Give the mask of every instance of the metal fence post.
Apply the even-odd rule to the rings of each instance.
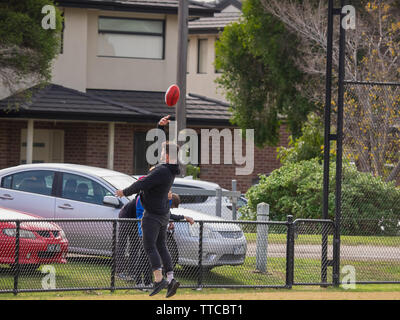
[[[113,222],[112,241],[112,249],[111,268],[111,282],[110,286],[111,288],[111,292],[114,292],[115,288],[115,283],[116,263],[116,255],[117,235],[117,220],[114,220]]]
[[[345,47],[346,31],[340,23],[339,48],[339,71],[338,75],[339,79],[338,84],[337,129],[337,142],[336,165],[336,188],[335,193],[336,197],[335,206],[335,223],[333,249],[333,281],[335,287],[339,286],[340,278],[339,280],[340,272],[340,227],[341,215],[342,193],[342,165],[343,143],[343,119],[344,97],[345,60]],[[340,4],[342,9],[348,1],[341,0]],[[341,20],[344,18],[343,12],[340,16]]]
[[[237,220],[237,206],[236,208],[237,203],[237,199],[234,195],[232,198],[232,220]],[[232,180],[232,191],[237,191],[237,180]]]
[[[259,223],[261,224],[257,224],[257,229],[256,252],[256,269],[261,272],[267,272],[267,259],[268,253],[267,255],[268,247],[268,225],[264,223]],[[264,222],[269,220],[269,205],[265,203],[259,203],[257,206],[257,221]]]
[[[199,245],[198,258],[199,262],[198,267],[198,285],[197,283],[198,289],[201,289],[202,283],[203,265],[202,267],[203,248],[203,237],[204,223],[203,221],[199,221]]]
[[[217,188],[216,191],[216,215],[217,217],[221,217],[222,203],[222,190],[221,188]]]
[[[16,220],[16,235],[15,246],[15,250],[14,255],[15,253],[14,262],[14,285],[13,294],[17,296],[18,290],[18,283],[20,271],[19,257],[20,255],[20,221]]]
[[[288,288],[292,288],[294,280],[294,229],[293,216],[288,214],[287,219],[287,238],[286,259],[286,287]]]

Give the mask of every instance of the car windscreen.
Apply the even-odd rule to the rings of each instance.
[[[122,190],[128,187],[132,184],[138,180],[128,175],[124,175],[120,174],[122,175],[109,176],[101,177],[117,189]]]

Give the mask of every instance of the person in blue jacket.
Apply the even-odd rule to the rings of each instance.
[[[137,221],[137,226],[138,234],[141,240],[141,244],[139,252],[138,251],[138,256],[136,268],[137,269],[136,273],[139,277],[138,281],[142,282],[141,281],[141,277],[143,276],[143,284],[146,286],[150,286],[152,283],[152,274],[151,265],[147,255],[144,249],[142,236],[143,237],[142,229],[141,225],[141,221]],[[136,196],[136,218],[141,220],[143,216],[144,208],[141,202],[140,195],[139,193],[137,198]]]

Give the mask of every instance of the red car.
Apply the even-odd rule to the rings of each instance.
[[[66,256],[68,248],[68,242],[62,229],[56,223],[46,222],[35,221],[41,219],[40,217],[16,210],[0,207],[0,264],[5,264],[14,265],[15,259],[16,223],[7,220],[32,220],[27,222],[21,222],[20,229],[19,262],[22,269],[28,269],[32,270],[36,269],[42,264],[66,263]]]

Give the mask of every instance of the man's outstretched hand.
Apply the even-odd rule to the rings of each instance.
[[[164,116],[163,119],[162,117],[158,124],[161,126],[165,126],[169,124],[170,120],[169,121],[170,115],[166,115],[168,116]]]
[[[115,194],[116,196],[121,198],[121,197],[125,196],[124,195],[122,190],[117,190]]]

